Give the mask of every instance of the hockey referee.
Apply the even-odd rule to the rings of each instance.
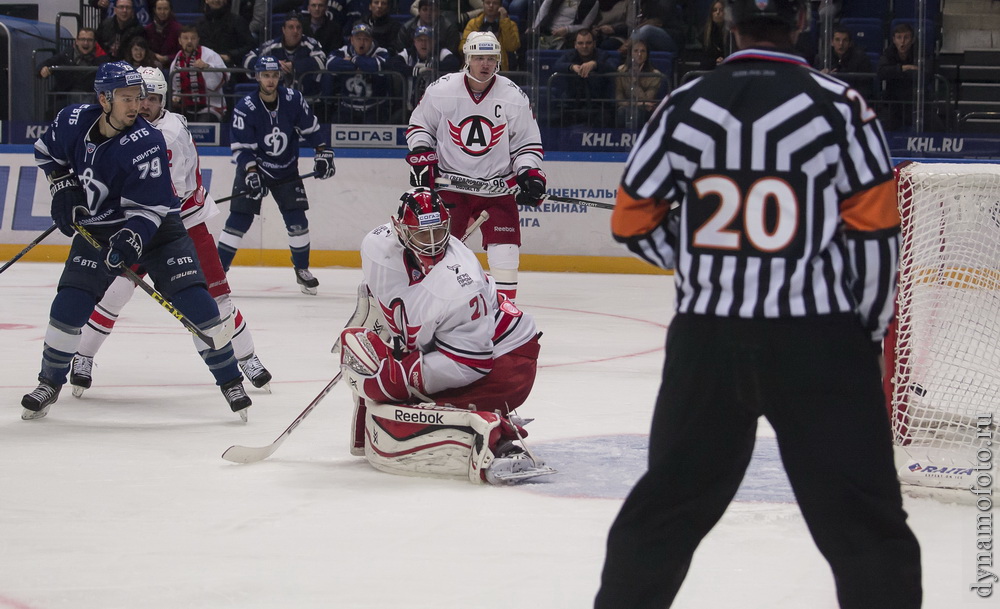
[[[738,489],[751,458],[758,418],[764,415],[775,431],[782,460],[809,531],[832,569],[840,607],[911,609],[922,603],[919,543],[907,525],[893,463],[889,423],[880,386],[880,342],[893,313],[900,227],[889,155],[880,123],[862,96],[841,81],[813,70],[791,51],[806,18],[805,0],[729,0],[729,15],[739,50],[711,73],[675,90],[649,120],[627,162],[612,220],[613,236],[650,264],[675,268],[676,313],[668,332],[662,381],[651,426],[647,471],[631,491],[610,530],[596,608],[663,608],[673,603],[699,543],[721,517]]]

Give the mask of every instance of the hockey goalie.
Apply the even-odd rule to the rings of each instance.
[[[497,292],[493,279],[485,273],[476,256],[457,238],[450,237],[450,214],[436,193],[426,188],[414,188],[404,193],[396,216],[364,237],[361,250],[364,281],[358,291],[358,308],[339,338],[341,366],[354,395],[351,454],[365,457],[374,468],[393,474],[466,479],[475,483],[506,484],[555,472],[533,456],[524,443],[526,421],[513,412],[528,398],[535,378],[540,336],[533,318]]]

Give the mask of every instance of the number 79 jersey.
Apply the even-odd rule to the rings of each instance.
[[[391,334],[401,338],[408,352],[421,351],[424,388],[431,394],[447,389],[468,385],[482,378],[492,370],[494,359],[512,351],[531,340],[537,333],[534,319],[505,299],[499,300],[494,281],[484,271],[474,253],[457,239],[452,238],[444,258],[425,275],[403,247],[389,223],[376,228],[365,237],[361,246],[362,265],[366,283],[378,302]]]

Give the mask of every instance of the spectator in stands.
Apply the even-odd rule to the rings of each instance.
[[[864,51],[853,44],[849,30],[841,26],[837,26],[833,30],[831,42],[831,62],[829,68],[824,65],[822,54],[818,54],[813,63],[814,67],[825,73],[863,73],[872,72],[873,68],[870,60]]]
[[[702,55],[699,66],[700,70],[711,70],[721,63],[729,53],[732,47],[732,40],[725,16],[725,6],[722,0],[716,0],[712,4],[701,35]]]
[[[335,122],[354,124],[385,124],[391,121],[391,79],[381,74],[389,57],[389,51],[375,45],[370,25],[361,22],[353,26],[349,43],[330,56],[326,68],[333,74],[331,90],[338,102],[335,111]]]
[[[563,49],[570,46],[569,40],[579,31],[590,28],[596,21],[600,8],[597,0],[543,0],[532,26],[526,33],[526,49]]]
[[[192,25],[185,25],[182,29],[179,39],[181,48],[170,67],[171,86],[173,110],[185,116],[191,122],[221,122],[226,110],[226,103],[223,94],[223,87],[228,78],[228,73],[221,71],[203,71],[207,68],[226,69],[225,62],[219,54],[210,48],[201,45],[197,27]]]
[[[328,55],[334,50],[339,50],[342,45],[349,41],[350,33],[354,25],[363,18],[367,11],[367,7],[366,0],[327,0],[327,11],[333,15],[333,19],[343,24],[342,39],[333,49],[328,51]]]
[[[406,84],[405,100],[407,113],[415,108],[427,86],[443,74],[458,71],[461,67],[458,57],[447,49],[441,49],[435,60],[433,50],[433,33],[431,29],[421,25],[414,33],[412,44],[397,56],[389,59],[388,67],[401,73]]]
[[[371,27],[374,45],[385,49],[395,55],[405,47],[402,43],[400,33],[402,29],[402,24],[390,15],[390,9],[389,0],[370,0],[368,12],[360,21],[367,24]]]
[[[609,60],[605,51],[597,49],[592,31],[588,29],[581,29],[574,36],[574,48],[563,54],[553,67],[554,73],[566,75],[553,80],[554,95],[563,100],[557,106],[560,110],[564,124],[583,124],[593,127],[603,127],[608,125],[613,103],[613,78],[609,75],[614,74],[615,68]]]
[[[143,27],[151,23],[152,17],[147,5],[147,0],[132,0],[132,13]],[[88,0],[89,5],[101,9],[102,20],[115,15],[116,2],[109,0]]]
[[[640,0],[636,29],[632,37],[646,42],[650,51],[678,53],[683,47],[683,36],[684,26],[678,15],[676,4],[676,0]]]
[[[636,39],[622,47],[625,62],[618,69],[619,75],[615,81],[616,117],[616,127],[640,129],[646,123],[664,95],[666,83],[663,73],[653,67],[649,60],[648,47],[644,41]]]
[[[179,40],[181,25],[177,20],[173,12],[171,0],[155,0],[153,21],[145,27],[145,37],[149,42],[149,46],[162,66],[169,66],[180,49]]]
[[[123,53],[132,37],[144,35],[144,28],[133,14],[133,0],[117,0],[114,6],[114,14],[106,18],[101,22],[96,31],[96,39],[101,48],[114,60],[124,59]]]
[[[248,24],[239,14],[234,14],[230,9],[229,0],[205,0],[204,17],[196,23],[198,35],[202,45],[216,51],[228,67],[236,67],[241,66],[245,56],[256,46],[256,42],[250,32]]]
[[[594,32],[598,48],[610,51],[615,51],[622,47],[629,36],[630,27],[626,20],[629,3],[627,0],[598,0],[599,10],[598,16],[592,29]]]
[[[262,46],[259,52],[252,51],[244,58],[244,67],[251,70],[259,56],[272,56],[278,60],[281,69],[282,85],[286,87],[300,89],[304,95],[315,95],[320,91],[321,72],[326,64],[327,56],[316,39],[304,35],[303,18],[300,13],[290,13],[285,17],[280,35]]]
[[[469,20],[465,27],[459,46],[464,47],[465,41],[471,32],[482,31],[493,32],[500,44],[502,51],[500,71],[510,71],[517,63],[516,58],[521,42],[517,24],[507,16],[502,4],[501,0],[483,0],[483,10],[482,14]]]
[[[80,103],[92,100],[94,92],[94,79],[97,66],[109,60],[106,55],[96,56],[96,46],[95,29],[85,27],[79,29],[73,47],[70,51],[53,56],[43,63],[38,74],[41,79],[52,79],[49,85],[49,92],[68,93],[75,92],[81,95],[56,95],[50,96],[51,103],[48,107],[46,115],[47,119],[53,118],[56,111],[71,103]],[[80,70],[64,71],[52,68],[71,67],[91,67],[95,69],[84,71]]]
[[[141,67],[154,67],[161,69],[165,66],[157,61],[154,53],[150,50],[148,40],[142,36],[136,36],[130,40],[123,55],[125,60],[137,70]]]
[[[888,102],[880,115],[885,129],[891,131],[912,125],[914,79],[918,69],[914,47],[914,30],[908,23],[901,23],[894,28],[892,34],[892,45],[885,50],[879,60],[876,74],[884,83],[883,99]]]
[[[462,34],[455,21],[442,16],[440,7],[431,0],[418,0],[414,3],[417,7],[417,15],[406,22],[400,32],[400,47],[405,48],[411,45],[413,40],[413,34],[416,28],[422,26],[430,28],[437,37],[437,44],[439,49],[447,49],[454,53],[459,53],[459,45]]]
[[[458,31],[462,32],[469,20],[480,15],[483,11],[483,4],[482,0],[438,0],[437,6],[443,18],[456,24]],[[410,14],[417,17],[419,13],[419,6],[415,3],[411,3],[410,8]]]
[[[308,0],[307,9],[307,17],[304,24],[305,28],[304,33],[318,42],[326,54],[336,51],[344,44],[343,30],[345,25],[338,21],[328,9],[327,0]]]

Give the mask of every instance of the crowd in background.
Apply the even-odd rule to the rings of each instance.
[[[301,89],[323,122],[403,124],[428,84],[440,75],[463,68],[462,45],[471,31],[493,31],[504,49],[501,69],[529,92],[541,93],[536,110],[543,125],[638,128],[684,73],[711,70],[734,50],[722,0],[461,0],[85,0],[102,12],[99,26],[79,29],[73,49],[47,59],[38,71],[41,78],[53,77],[48,90],[47,119],[70,99],[64,92],[91,93],[94,67],[103,61],[123,59],[137,66],[155,66],[167,73],[171,89],[171,108],[195,121],[225,122],[235,99],[253,90],[250,69],[258,56],[272,55],[280,62],[284,86]],[[916,64],[913,58],[913,28],[904,24],[893,29],[881,58],[856,47],[847,28],[835,27],[824,54],[815,20],[795,50],[822,71],[837,74],[877,73],[879,81],[850,82],[868,96],[882,93],[891,102],[885,112],[889,129],[906,126],[908,97]],[[52,67],[90,68],[53,74]]]

